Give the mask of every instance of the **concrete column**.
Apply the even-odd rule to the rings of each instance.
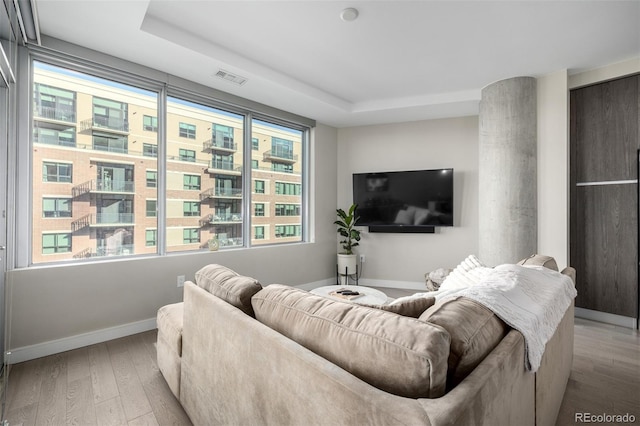
[[[537,187],[536,154],[537,136],[536,79],[531,77],[516,77],[491,84],[482,90],[479,113],[479,259],[491,266],[495,266],[504,263],[513,263],[536,252],[537,248]]]

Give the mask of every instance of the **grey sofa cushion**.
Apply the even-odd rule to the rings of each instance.
[[[509,327],[489,309],[475,301],[462,297],[459,297],[438,302],[421,315],[420,319],[440,326],[447,330],[451,337],[451,347],[448,362],[448,378],[447,388],[452,388],[462,381],[499,343],[509,331]]]
[[[337,301],[283,285],[273,284],[267,286],[252,298],[256,319],[370,384],[389,393],[411,398],[435,398],[443,395],[446,387],[446,375],[450,341],[449,334],[441,327],[411,318],[347,302]]]
[[[261,290],[262,286],[256,279],[240,275],[228,268],[217,264],[211,264],[205,266],[195,273],[195,280],[197,285],[230,304],[240,309],[249,315],[254,316],[253,309],[251,303],[251,297]]]
[[[387,305],[376,305],[359,303],[355,301],[357,305],[378,309],[396,314],[414,318],[419,318],[424,311],[435,303],[435,297],[402,297]]]

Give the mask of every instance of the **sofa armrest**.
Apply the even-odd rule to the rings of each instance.
[[[535,420],[535,374],[525,370],[524,338],[521,333],[512,329],[492,352],[459,384],[443,397],[432,399],[420,399],[419,401],[428,413],[430,421],[433,425],[506,425],[533,425]]]
[[[184,319],[182,368],[180,400],[194,424],[359,424],[430,425],[429,418],[418,400],[396,396],[377,389],[266,326],[193,284],[185,282],[184,295]]]

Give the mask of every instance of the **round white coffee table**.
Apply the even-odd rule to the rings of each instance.
[[[330,285],[328,286],[319,287],[309,291],[313,294],[319,295],[342,301],[378,305],[383,305],[387,303],[388,298],[385,293],[376,289],[358,285]],[[342,289],[344,289],[360,293],[361,296],[349,299],[339,297],[329,294]]]

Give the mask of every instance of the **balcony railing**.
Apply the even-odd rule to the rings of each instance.
[[[135,221],[135,217],[133,213],[96,213],[95,218],[95,225],[110,224],[133,224]]]
[[[104,179],[93,180],[87,181],[72,188],[72,194],[74,198],[90,192],[105,192],[128,193],[135,193],[135,183],[131,181],[108,180]]]
[[[101,243],[105,240],[99,240],[98,243],[99,244],[96,250],[95,256],[103,257],[104,256],[114,256],[134,254],[134,244],[124,244],[111,247],[107,244]]]
[[[219,246],[222,247],[238,247],[243,245],[243,239],[241,238],[222,238],[224,239],[219,239]]]
[[[210,188],[209,189],[199,194],[200,200],[202,201],[208,198],[213,198],[217,197],[224,198],[228,197],[233,198],[238,198],[242,197],[242,188]]]
[[[50,120],[62,121],[70,123],[74,123],[76,120],[76,116],[75,111],[62,108],[58,108],[45,106],[41,105],[34,105],[34,117],[38,118],[42,118]]]
[[[34,132],[33,139],[35,143],[40,143],[54,145],[72,147],[76,147],[76,143],[75,140],[71,140],[68,138],[64,138],[59,135],[41,134],[37,128]]]
[[[233,140],[233,138],[227,137],[215,137],[209,140],[208,140],[203,143],[203,152],[210,152],[215,150],[230,151],[237,151],[237,144]]]
[[[211,218],[211,223],[238,223],[242,222],[242,215],[239,213],[230,213],[228,214],[214,214],[212,220]]]
[[[91,248],[86,248],[81,251],[73,255],[73,258],[76,259],[89,258],[93,256],[93,254]]]
[[[109,180],[103,179],[99,179],[94,182],[96,182],[95,191],[106,192],[118,192],[135,193],[135,183],[131,181]]]
[[[96,117],[92,117],[94,118],[83,120],[81,123],[81,130],[107,130],[114,131],[122,133],[129,133],[129,124],[127,120],[116,118]]]
[[[92,191],[94,187],[94,180],[90,180],[78,185],[73,187],[72,189],[72,193],[73,197],[78,197],[84,194],[88,193]]]
[[[285,149],[281,149],[273,148],[268,150],[263,153],[263,161],[269,161],[274,160],[287,162],[294,163],[298,161],[298,155],[293,153],[291,150]]]
[[[235,165],[234,163],[228,161],[212,160],[209,164],[208,172],[224,171],[224,172],[229,173],[238,174],[242,172],[242,166]]]
[[[91,214],[88,214],[76,220],[71,223],[72,232],[76,232],[80,230],[89,226],[90,226],[91,222]]]
[[[200,217],[199,224],[201,226],[206,226],[211,224],[212,223],[213,215],[211,214],[209,214],[205,216],[201,218]]]

